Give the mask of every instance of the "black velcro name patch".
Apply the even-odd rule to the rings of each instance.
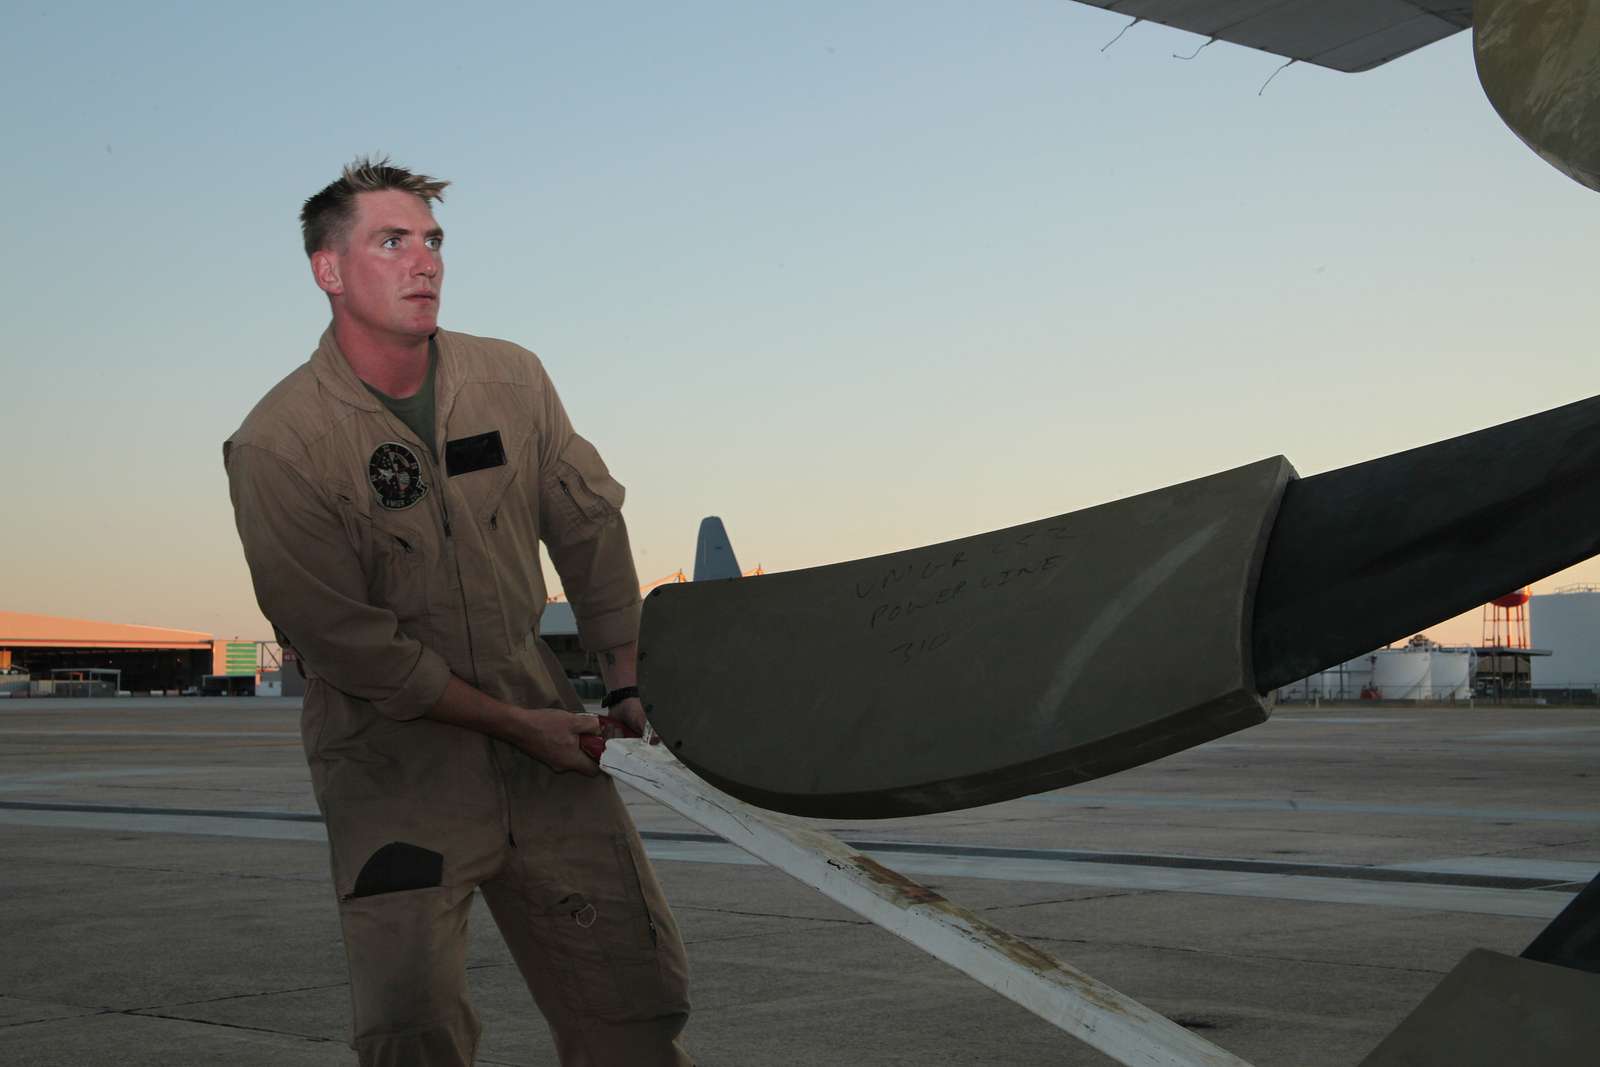
[[[501,466],[507,462],[499,430],[463,438],[446,441],[445,462],[448,475],[452,477],[480,470]]]

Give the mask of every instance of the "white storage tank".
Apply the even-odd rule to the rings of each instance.
[[[1600,590],[1592,586],[1578,586],[1548,594],[1533,596],[1529,604],[1531,641],[1535,648],[1550,650],[1551,656],[1531,657],[1532,684],[1542,687],[1590,688],[1600,684]]]
[[[1322,672],[1324,696],[1332,699],[1351,700],[1362,699],[1362,693],[1373,685],[1374,653],[1368,653]]]
[[[1425,648],[1381,649],[1375,654],[1373,685],[1382,700],[1417,700],[1430,699],[1432,692],[1430,669],[1433,650]]]
[[[1434,649],[1429,652],[1429,678],[1431,689],[1430,699],[1455,701],[1470,699],[1472,692],[1471,687],[1475,655],[1472,651],[1463,649]]]

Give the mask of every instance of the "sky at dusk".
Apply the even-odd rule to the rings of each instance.
[[[10,227],[1,273],[8,330],[0,361],[0,436],[8,461],[0,608],[265,638],[233,527],[219,445],[264,391],[308,357],[328,317],[299,246],[298,206],[358,153],[375,152],[453,182],[436,214],[448,234],[441,326],[515,340],[542,355],[574,420],[623,482],[641,580],[691,567],[698,519],[722,515],[743,565],[785,570],[917,546],[1068,511],[1283,453],[1307,475],[1491,425],[1595,394],[1593,249],[1600,247],[1600,201],[1529,152],[1495,115],[1477,84],[1467,33],[1360,76],[1295,64],[1257,94],[1281,60],[1220,42],[1184,63],[1201,39],[1144,23],[1101,53],[1127,19],[1068,2],[686,3],[676,4],[14,4],[0,46]],[[1477,613],[1429,632],[1448,642],[1478,639]],[[1600,580],[1600,565],[1586,564],[1534,587]]]

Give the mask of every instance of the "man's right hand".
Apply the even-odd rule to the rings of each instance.
[[[598,716],[587,713],[573,713],[563,709],[536,709],[514,708],[514,725],[507,740],[526,753],[558,772],[571,770],[587,776],[597,776],[600,772],[597,762],[581,750],[578,740],[582,736],[600,734],[603,730]]]
[[[428,718],[478,732],[506,741],[558,772],[573,771],[592,777],[600,773],[597,762],[584,753],[579,745],[579,737],[601,733],[599,717],[586,713],[573,713],[563,709],[518,707],[490,697],[457,677],[452,676],[439,700],[426,714]]]

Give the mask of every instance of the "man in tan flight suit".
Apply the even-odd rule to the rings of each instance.
[[[467,923],[474,890],[480,890],[552,1032],[563,1064],[644,1067],[689,1064],[677,1040],[688,1014],[686,961],[678,930],[616,789],[578,745],[580,736],[611,730],[587,713],[537,631],[546,596],[537,550],[543,540],[575,611],[584,647],[599,652],[612,716],[641,729],[646,724],[634,681],[640,594],[620,509],[624,494],[591,444],[576,434],[539,359],[515,344],[437,329],[443,237],[430,209],[446,184],[387,164],[360,160],[305,204],[301,219],[314,279],[330,300],[333,321],[310,359],[267,393],[223,448],[237,525],[261,610],[303,663],[308,680],[301,728],[317,799],[326,821],[353,996],[354,1046],[364,1066],[471,1064],[481,1027],[465,993]]]

